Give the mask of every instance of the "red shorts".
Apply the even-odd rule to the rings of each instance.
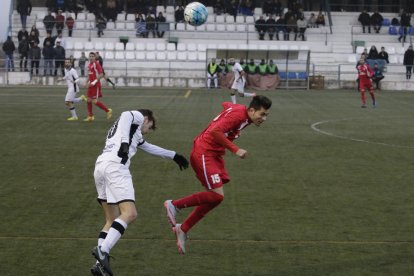
[[[209,190],[217,188],[222,187],[223,184],[228,183],[230,179],[225,169],[224,163],[224,159],[220,155],[212,156],[207,156],[203,154],[196,153],[193,151],[191,152],[190,161],[191,165],[197,177],[204,187]]]
[[[96,99],[102,97],[101,89],[101,85],[98,84],[94,86],[88,88],[87,93],[87,97],[89,98]]]
[[[360,78],[359,83],[359,88],[360,90],[364,90],[366,87],[368,90],[372,90],[373,88],[372,83],[370,79],[364,79]]]

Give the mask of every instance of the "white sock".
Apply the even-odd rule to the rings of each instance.
[[[110,251],[113,247],[118,241],[121,237],[124,232],[127,228],[127,223],[122,220],[118,218],[117,217],[112,224],[111,228],[110,228],[106,237],[101,245],[101,250],[104,252],[109,253]]]
[[[77,119],[77,115],[76,112],[75,107],[71,107],[73,108],[70,108],[70,110],[72,117],[76,117]]]
[[[236,104],[236,95],[231,95],[231,99],[233,104]]]
[[[257,94],[255,93],[250,93],[244,92],[244,97],[253,97]]]
[[[83,100],[79,97],[75,98],[74,97],[73,102],[76,103],[81,102]]]

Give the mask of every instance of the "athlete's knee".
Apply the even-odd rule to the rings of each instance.
[[[242,92],[238,92],[238,94],[240,97],[244,97],[244,93]]]
[[[219,205],[224,199],[224,194],[220,194],[216,192],[213,191],[212,194],[212,198],[211,203],[214,204]]]
[[[65,104],[66,106],[71,107],[72,103],[73,102],[66,101]]]
[[[98,100],[97,99],[93,99],[90,101],[94,104],[97,104]]]

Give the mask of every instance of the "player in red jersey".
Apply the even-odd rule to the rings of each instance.
[[[368,89],[371,97],[372,99],[373,107],[376,107],[376,103],[374,91],[374,88],[372,84],[371,79],[374,75],[373,71],[368,64],[367,64],[361,59],[357,67],[358,72],[359,84],[359,88],[361,95],[362,104],[361,108],[366,108],[365,88],[366,89]]]
[[[106,112],[108,120],[112,117],[112,109],[106,107],[102,102],[98,100],[102,96],[100,79],[103,77],[103,73],[102,68],[100,64],[96,59],[96,54],[93,52],[89,52],[89,59],[88,72],[89,76],[87,84],[88,91],[87,92],[87,103],[88,117],[84,121],[90,122],[94,120],[94,116],[92,110],[92,103],[94,104]]]
[[[259,127],[267,118],[272,102],[266,96],[254,96],[248,107],[241,105],[228,102],[223,103],[223,111],[212,120],[205,130],[195,138],[190,160],[193,169],[198,179],[204,187],[206,191],[196,193],[180,199],[174,200],[166,200],[164,204],[169,222],[173,228],[177,239],[177,245],[178,249],[181,254],[185,254],[185,245],[188,231],[210,211],[221,203],[224,198],[223,184],[228,183],[230,178],[226,171],[223,157],[226,149],[235,154],[242,159],[246,157],[247,151],[238,147],[233,142],[240,134],[241,130],[252,123]],[[197,206],[181,225],[176,223],[176,215],[179,210],[183,208],[193,207]]]

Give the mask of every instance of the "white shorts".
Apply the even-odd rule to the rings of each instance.
[[[237,80],[235,79],[231,88],[238,91],[239,92],[244,92],[244,87],[246,82],[244,77],[241,78]]]
[[[131,175],[128,167],[119,163],[111,161],[100,161],[95,164],[95,169],[94,174],[95,184],[97,191],[98,195],[98,199],[102,200],[106,200],[108,204],[115,204],[124,201],[135,201],[135,194]]]
[[[73,102],[76,97],[76,93],[79,92],[79,87],[75,87],[77,88],[75,89],[74,85],[73,87],[69,87],[66,95],[65,100],[67,102]]]

